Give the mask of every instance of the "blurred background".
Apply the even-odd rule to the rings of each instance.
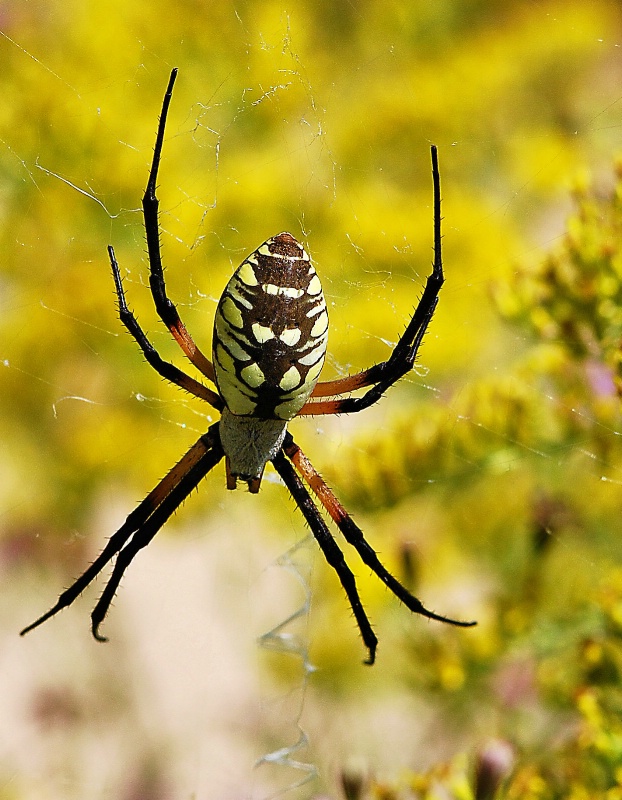
[[[406,798],[622,798],[622,578],[619,527],[622,487],[620,396],[621,276],[622,11],[616,2],[507,2],[458,0],[197,2],[10,0],[0,5],[0,566],[0,798],[159,800],[166,798]],[[168,289],[198,344],[209,353],[215,304],[233,269],[266,238],[286,229],[305,242],[323,281],[332,321],[325,381],[386,359],[418,300],[432,263],[431,142],[440,148],[446,285],[415,369],[376,406],[357,416],[295,420],[290,429],[391,569],[427,606],[448,615],[480,622],[473,630],[454,629],[413,616],[346,550],[381,645],[370,669],[347,600],[284,488],[270,469],[257,496],[225,490],[223,468],[217,468],[129,569],[104,628],[108,645],[91,639],[88,616],[104,583],[90,588],[72,607],[23,639],[18,636],[94,558],[128,514],[216,417],[210,408],[162,382],[119,323],[105,246],[114,244],[130,304],[162,355],[191,371],[152,308],[141,207],[164,89],[172,66],[179,68],[159,178],[161,236]]]

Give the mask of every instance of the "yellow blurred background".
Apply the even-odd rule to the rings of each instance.
[[[1,543],[0,800],[264,798],[289,787],[287,797],[339,798],[344,772],[365,772],[358,797],[486,797],[479,774],[491,741],[512,753],[501,797],[622,797],[622,733],[614,724],[622,659],[622,579],[619,574],[620,424],[617,395],[609,387],[622,324],[615,312],[618,284],[597,287],[610,300],[608,344],[580,332],[578,349],[567,326],[550,322],[574,318],[589,292],[578,278],[572,299],[544,314],[545,291],[521,292],[515,281],[561,247],[574,197],[619,197],[614,166],[622,130],[622,15],[616,2],[321,1],[197,2],[10,0],[0,6],[0,521]],[[432,609],[480,623],[476,630],[453,630],[412,616],[347,552],[380,642],[377,664],[370,669],[347,602],[284,488],[270,472],[258,497],[225,490],[223,470],[217,468],[130,568],[104,627],[110,643],[99,645],[89,635],[89,615],[99,590],[90,588],[71,608],[22,640],[18,635],[90,563],[125,517],[215,418],[213,411],[165,383],[151,370],[118,319],[105,246],[114,244],[131,306],[161,354],[187,368],[152,307],[141,207],[164,89],[172,66],[179,68],[160,172],[161,234],[168,290],[196,341],[209,353],[215,304],[233,269],[266,238],[286,229],[305,242],[323,281],[332,323],[324,381],[385,360],[417,303],[432,260],[430,143],[438,145],[443,192],[445,287],[416,369],[371,410],[350,417],[295,420],[290,429],[393,571]],[[263,648],[256,641],[299,609],[310,595],[310,610],[287,627],[292,654]],[[284,766],[269,754],[296,745],[303,730],[308,742]],[[596,255],[618,265],[615,236]],[[581,255],[585,217],[579,212],[572,230]]]

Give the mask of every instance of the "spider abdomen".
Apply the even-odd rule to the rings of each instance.
[[[267,240],[240,265],[225,288],[216,312],[213,340],[213,357],[217,385],[228,409],[233,415],[258,417],[264,419],[290,420],[297,414],[308,399],[318,379],[325,358],[328,330],[328,317],[320,280],[303,247],[291,234],[284,232]]]

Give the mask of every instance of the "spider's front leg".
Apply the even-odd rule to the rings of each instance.
[[[332,381],[318,383],[315,387],[310,400],[301,411],[301,415],[321,415],[357,412],[366,408],[378,401],[391,386],[412,369],[420,346],[438,303],[438,296],[444,281],[442,262],[441,231],[441,209],[440,178],[437,148],[433,145],[431,149],[433,186],[434,224],[434,258],[432,272],[427,279],[423,293],[412,317],[404,333],[400,338],[389,359],[357,374]],[[335,396],[355,391],[368,386],[373,387],[360,397],[318,401],[313,398]]]
[[[222,410],[223,402],[218,394],[197,381],[171,363],[164,360],[151,343],[128,306],[118,264],[113,247],[109,245],[108,252],[118,301],[119,317],[128,331],[139,345],[148,363],[164,378],[197,397],[205,401],[218,410]]]
[[[149,178],[142,202],[150,270],[150,287],[158,314],[192,364],[210,380],[215,381],[213,366],[195,343],[182,321],[174,304],[167,295],[163,271],[160,242],[159,217],[159,202],[156,194],[158,174],[168,113],[178,71],[176,68],[172,70],[162,106]]]

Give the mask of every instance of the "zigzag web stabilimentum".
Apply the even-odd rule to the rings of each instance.
[[[300,774],[290,784],[266,796],[265,800],[282,796],[311,782],[318,776],[318,770],[315,764],[300,760],[300,753],[304,754],[309,744],[307,735],[301,727],[300,718],[303,712],[307,686],[309,678],[316,669],[309,660],[307,634],[312,595],[310,583],[311,565],[309,557],[315,546],[315,539],[309,535],[277,558],[275,565],[291,574],[299,582],[304,594],[304,600],[300,607],[273,628],[261,635],[258,641],[260,647],[268,651],[299,659],[302,672],[299,685],[287,693],[287,705],[295,704],[295,697],[299,696],[299,706],[297,714],[293,707],[295,727],[298,733],[298,739],[290,745],[285,745],[257,758],[256,767],[272,765],[282,767]],[[268,704],[276,708],[283,706],[278,698]],[[302,623],[302,634],[299,628]]]

